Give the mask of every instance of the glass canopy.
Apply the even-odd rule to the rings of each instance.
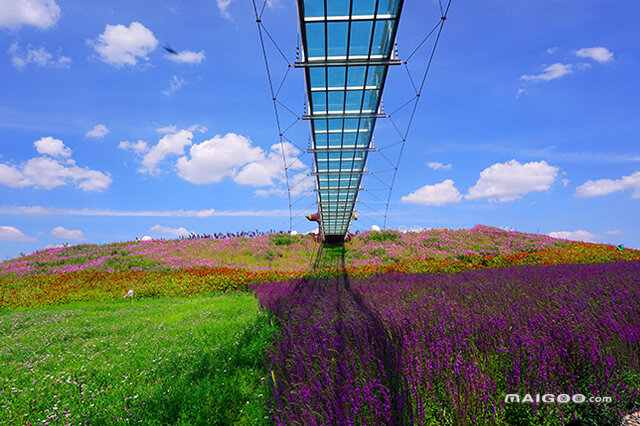
[[[381,96],[389,65],[402,63],[392,57],[392,49],[403,0],[298,0],[298,6],[303,48],[303,58],[295,67],[304,67],[309,105],[309,114],[303,117],[310,120],[312,132],[316,182],[324,238],[344,236],[347,232],[357,199],[376,120],[383,115],[378,113]]]

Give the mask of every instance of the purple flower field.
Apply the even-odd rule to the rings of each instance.
[[[526,266],[451,274],[388,274],[359,279],[345,275],[329,278],[304,278],[281,283],[262,284],[256,288],[256,295],[282,326],[266,358],[267,367],[273,372],[275,424],[324,424],[563,425],[576,418],[588,425],[619,424],[623,415],[640,407],[640,261],[582,265]],[[582,403],[505,403],[505,395],[510,394],[583,394],[587,400]],[[591,397],[610,397],[612,402],[596,403]]]

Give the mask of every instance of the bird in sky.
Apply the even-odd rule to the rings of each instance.
[[[178,51],[177,53],[168,43],[165,43],[165,46],[163,46],[164,49],[170,53],[176,55],[178,55]]]

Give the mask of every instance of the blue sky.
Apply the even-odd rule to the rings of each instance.
[[[0,0],[0,255],[4,260],[54,244],[129,240],[144,236],[171,238],[188,232],[205,233],[260,229],[288,230],[289,216],[279,141],[251,2],[235,0],[149,2],[87,2],[59,0]],[[459,2],[453,1],[405,148],[391,198],[387,226],[406,229],[435,227],[462,228],[483,224],[640,248],[640,161],[638,112],[640,108],[640,48],[635,37],[640,8],[636,2],[570,1],[513,1]],[[295,124],[287,135],[293,143],[284,147],[290,166],[290,178],[298,182],[293,230],[304,232],[313,229],[299,214],[314,211],[310,181],[304,177],[310,170],[311,154],[298,155],[307,148],[308,123],[280,109],[283,124]],[[439,19],[438,2],[406,0],[397,38],[399,58],[406,58]],[[372,175],[364,183],[360,216],[352,229],[367,229],[383,223],[375,197],[386,200],[383,183],[390,179],[385,158],[373,152],[369,165]],[[295,2],[272,0],[265,9],[263,23],[290,61],[294,61],[297,29]],[[385,111],[391,112],[412,97],[412,87],[402,66],[390,70],[384,97]],[[295,113],[302,113],[305,93],[302,72],[295,68],[287,77],[278,98]],[[377,121],[375,147],[388,147],[399,139],[389,119]],[[414,78],[419,78],[429,53],[431,38],[407,63]],[[270,43],[266,44],[274,79],[279,81],[287,66]],[[391,116],[400,128],[406,128],[407,108]],[[393,164],[398,153],[396,145],[383,150]],[[168,42],[178,55],[171,55],[162,47]]]

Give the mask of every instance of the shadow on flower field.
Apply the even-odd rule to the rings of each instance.
[[[256,286],[256,295],[278,322],[281,330],[267,356],[267,366],[272,372],[274,422],[281,424],[563,425],[578,420],[585,425],[618,425],[623,415],[640,408],[638,386],[640,382],[640,265],[638,261],[583,265],[536,265],[448,274],[410,274],[386,273],[362,277],[350,276],[344,266],[344,248],[326,246],[318,251],[314,272],[303,278]],[[535,402],[536,394],[583,395],[588,401],[543,403]],[[508,403],[506,394],[533,395],[533,403]],[[611,398],[608,403],[597,403],[603,398]]]
[[[313,274],[277,289],[259,285],[257,292],[259,298],[266,301],[266,307],[283,327],[273,348],[268,353],[269,368],[273,373],[274,396],[276,407],[274,419],[276,423],[290,424],[294,420],[300,424],[348,424],[358,418],[375,419],[381,424],[405,424],[408,419],[402,417],[408,402],[402,377],[399,355],[399,337],[388,330],[375,312],[351,286],[344,266],[344,246],[328,247],[323,245],[318,251]]]

